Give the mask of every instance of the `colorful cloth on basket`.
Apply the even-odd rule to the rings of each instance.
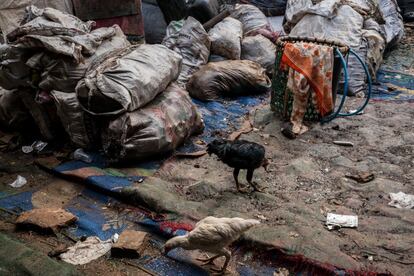
[[[332,47],[310,43],[301,42],[299,43],[287,43],[285,46],[281,62],[283,66],[289,67],[300,74],[289,74],[289,79],[293,77],[295,78],[289,81],[291,84],[296,83],[296,85],[290,85],[290,88],[301,88],[300,91],[292,90],[292,93],[296,94],[298,93],[303,95],[307,90],[306,81],[313,92],[316,102],[316,106],[321,115],[324,116],[330,113],[334,108],[334,104],[332,94],[332,85],[334,62],[334,56]],[[299,76],[301,73],[306,80]]]

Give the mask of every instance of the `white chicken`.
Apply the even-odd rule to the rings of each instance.
[[[193,230],[185,235],[175,237],[167,241],[164,247],[165,254],[171,250],[178,247],[188,250],[195,250],[197,249],[209,252],[216,255],[211,258],[202,261],[206,264],[210,264],[216,259],[223,256],[226,258],[224,265],[221,270],[216,270],[214,271],[225,272],[231,257],[231,253],[226,247],[236,240],[246,231],[252,227],[261,223],[258,221],[253,219],[233,218],[218,218],[210,216],[198,222]]]

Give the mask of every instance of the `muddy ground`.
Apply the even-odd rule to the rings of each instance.
[[[214,156],[205,156],[197,159],[173,160],[164,165],[158,176],[172,183],[171,190],[193,201],[200,201],[213,208],[227,208],[242,216],[260,218],[265,225],[275,230],[264,234],[263,238],[294,253],[300,253],[312,258],[347,268],[391,273],[395,275],[414,275],[414,212],[387,206],[390,200],[389,193],[403,192],[414,195],[414,103],[392,101],[388,102],[374,101],[365,110],[363,115],[338,119],[326,125],[312,124],[309,132],[295,140],[288,140],[280,132],[283,123],[271,113],[269,105],[258,108],[250,117],[254,130],[240,138],[264,145],[271,163],[269,174],[262,169],[256,170],[254,180],[266,189],[264,193],[239,194],[236,190],[231,168],[223,164]],[[400,47],[389,55],[384,67],[393,68],[399,61],[401,72],[410,73],[414,68],[411,58],[401,59],[413,51],[413,28],[407,28],[407,36]],[[348,215],[358,215],[360,225],[355,229],[342,229],[329,231],[325,225],[327,212]],[[368,172],[374,174],[375,179],[367,183],[359,183],[345,176]],[[353,98],[347,102],[346,109],[351,110],[362,104],[362,99]],[[344,147],[333,144],[336,139],[352,142],[354,147]],[[239,176],[246,183],[244,173]],[[230,133],[221,133],[224,137]]]
[[[261,186],[266,188],[265,193],[254,193],[247,195],[237,193],[232,174],[232,170],[221,163],[213,156],[207,156],[194,160],[179,160],[169,163],[159,172],[160,176],[176,184],[176,191],[191,200],[202,201],[206,204],[223,206],[252,217],[261,218],[266,225],[274,227],[274,233],[270,233],[268,238],[278,240],[280,245],[286,247],[293,246],[292,251],[348,268],[374,270],[381,272],[389,271],[396,275],[412,275],[414,271],[414,213],[410,210],[401,210],[388,206],[390,192],[414,193],[414,125],[412,121],[414,117],[413,105],[409,103],[386,103],[376,102],[367,108],[364,115],[345,119],[338,119],[333,123],[325,125],[314,125],[310,131],[298,139],[291,141],[282,136],[280,132],[281,124],[273,118],[267,107],[257,112],[254,126],[258,129],[240,138],[259,143],[266,147],[267,155],[272,161],[269,174],[259,168],[255,173],[255,179]],[[327,230],[324,224],[328,212],[349,215],[358,215],[360,226],[356,229]],[[372,172],[375,176],[374,180],[363,185],[344,176],[359,172]],[[343,147],[332,144],[336,140],[344,140],[354,142],[354,148]]]

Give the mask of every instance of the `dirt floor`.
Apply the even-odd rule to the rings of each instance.
[[[402,210],[387,206],[390,192],[402,192],[414,194],[414,126],[412,122],[414,115],[413,105],[408,103],[377,103],[370,104],[363,115],[352,118],[340,119],[324,126],[316,125],[306,134],[294,141],[288,140],[280,134],[281,124],[273,119],[267,107],[257,112],[255,127],[258,129],[240,138],[266,145],[267,155],[272,161],[269,174],[259,168],[255,173],[255,179],[261,186],[266,188],[265,194],[255,193],[248,195],[237,193],[232,174],[232,169],[225,166],[214,157],[207,156],[194,160],[184,160],[168,164],[159,174],[176,184],[176,191],[192,200],[203,200],[210,205],[212,200],[235,211],[245,213],[257,218],[265,218],[265,224],[281,229],[276,232],[286,232],[278,239],[298,239],[303,247],[295,250],[301,252],[308,250],[315,259],[321,259],[350,268],[370,269],[382,272],[389,271],[396,275],[412,275],[414,271],[414,213],[410,210]],[[327,212],[349,215],[358,215],[360,226],[356,229],[327,230],[324,224]],[[372,172],[375,176],[374,180],[363,185],[345,177],[359,172]],[[353,142],[355,147],[343,147],[332,144],[336,140],[343,140]],[[271,195],[266,200],[262,198]]]
[[[262,223],[276,230],[268,235],[286,247],[293,246],[290,250],[347,268],[392,273],[396,275],[414,275],[414,212],[388,206],[390,192],[403,192],[414,195],[414,112],[413,103],[403,102],[372,102],[361,116],[338,119],[326,125],[313,124],[307,133],[295,140],[288,140],[280,133],[281,123],[273,114],[268,106],[261,107],[251,116],[255,130],[240,137],[266,146],[267,156],[271,162],[269,174],[258,168],[253,179],[266,189],[264,193],[239,194],[236,190],[231,170],[211,155],[195,159],[175,159],[168,161],[156,175],[171,183],[171,190],[190,200],[203,202],[207,205],[218,205],[253,218],[261,219]],[[43,187],[58,180],[34,166],[32,157],[16,152],[2,152],[0,156],[0,185],[7,187],[19,174],[29,179],[26,188]],[[74,244],[67,237],[44,236],[31,232],[16,232],[10,216],[2,213],[0,224],[0,230],[34,248],[46,254],[61,244]],[[87,275],[149,275],[139,268],[127,264],[122,260],[104,258],[76,268]],[[354,229],[343,228],[329,231],[325,225],[327,212],[341,214],[358,215],[360,225]],[[361,172],[374,173],[374,180],[364,184],[359,183],[346,177]],[[354,143],[353,148],[334,145],[334,140],[344,140]],[[348,110],[358,105],[363,99],[353,99],[347,102]],[[60,196],[55,205],[63,204],[64,198]],[[240,173],[240,178],[244,184],[245,173]],[[77,191],[74,183],[72,193]]]
[[[206,156],[196,159],[174,160],[166,164],[158,175],[174,184],[175,191],[190,200],[203,202],[208,206],[218,206],[225,207],[247,216],[260,219],[268,226],[274,227],[275,231],[266,235],[270,239],[274,239],[284,248],[292,247],[292,251],[347,268],[385,272],[390,272],[395,275],[414,275],[414,211],[398,209],[387,205],[390,200],[389,193],[403,192],[414,195],[414,110],[412,102],[372,102],[365,110],[363,115],[338,119],[326,125],[314,124],[307,133],[295,140],[288,140],[280,133],[281,123],[271,112],[269,106],[260,107],[251,117],[254,122],[254,130],[248,134],[244,134],[240,138],[264,145],[271,163],[269,174],[262,169],[256,170],[254,180],[265,188],[265,193],[237,194],[231,168],[222,163],[214,156]],[[360,225],[355,229],[344,228],[330,231],[325,226],[327,212],[348,215],[358,215]],[[389,57],[387,66],[398,61],[398,56],[413,48],[412,37],[413,29],[407,28],[407,37],[399,48]],[[351,180],[347,176],[369,171],[375,176],[374,180],[364,184]],[[361,104],[362,100],[354,98],[347,102],[347,110],[353,109]],[[354,147],[344,147],[333,144],[337,140],[353,142]],[[411,72],[413,65],[403,63],[402,70],[407,73]],[[241,174],[239,178],[244,180],[245,174]]]

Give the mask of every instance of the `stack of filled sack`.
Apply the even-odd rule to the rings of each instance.
[[[93,22],[84,22],[73,16],[50,8],[40,9],[30,6],[21,25],[6,37],[11,44],[1,46],[0,86],[4,88],[0,92],[0,124],[14,130],[22,130],[30,120],[34,120],[43,138],[47,140],[61,139],[60,129],[64,129],[73,144],[81,148],[103,148],[110,161],[122,161],[130,159],[142,159],[174,150],[192,134],[202,131],[203,127],[202,119],[187,92],[174,83],[181,71],[182,56],[162,45],[143,45],[131,46],[118,26],[93,30]],[[15,111],[11,111],[11,102]]]
[[[275,60],[275,46],[273,42],[275,35],[271,30],[266,16],[256,7],[252,5],[237,4],[231,10],[230,15],[217,24],[211,29],[207,31],[200,22],[190,16],[185,20],[171,22],[167,29],[167,35],[162,44],[183,56],[183,65],[177,82],[182,87],[187,89],[192,97],[204,101],[217,99],[222,96],[234,96],[246,94],[259,93],[266,91],[270,88],[271,84],[269,77],[272,73]]]

